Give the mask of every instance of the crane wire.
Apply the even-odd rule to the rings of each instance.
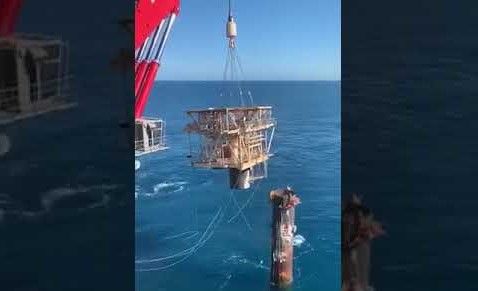
[[[188,254],[193,251],[197,249],[198,246],[201,246],[202,243],[205,242],[205,238],[210,228],[213,227],[213,230],[217,225],[218,217],[222,217],[222,205],[211,220],[206,229],[203,233],[201,237],[196,244],[175,254],[163,257],[157,257],[152,259],[148,259],[136,260],[134,264],[138,264],[151,263],[165,261],[174,258]]]
[[[249,204],[252,200],[256,192],[256,191],[259,187],[259,185],[262,180],[259,180],[259,181],[255,186],[252,192],[246,201],[238,210],[233,216],[229,218],[228,223],[230,223],[236,219],[240,214]]]
[[[182,257],[180,256],[184,257],[171,263],[167,265],[159,267],[145,268],[138,269],[135,271],[140,272],[146,272],[162,270],[170,268],[184,261],[193,255],[203,246],[204,246],[207,241],[213,236],[214,232],[215,231],[211,231],[205,239],[203,239],[195,245],[193,249],[179,256],[171,256],[171,258]],[[213,228],[216,228],[218,224],[215,224],[217,225]]]
[[[238,212],[241,216],[242,217],[245,224],[249,230],[250,231],[252,231],[252,228],[248,221],[237,200],[234,195],[232,190],[230,190],[230,195],[232,198],[234,203],[237,207],[238,208]]]
[[[177,260],[164,266],[147,268],[142,268],[134,270],[137,272],[147,272],[163,270],[170,268],[184,261],[193,255],[210,240],[214,234],[216,229],[220,224],[225,213],[224,213],[231,203],[231,197],[228,197],[228,201],[222,203],[218,210],[209,223],[199,240],[194,245],[175,254],[163,257],[158,257],[151,259],[136,260],[134,264],[147,264],[168,261],[174,259],[181,258]]]
[[[229,48],[228,51],[228,56],[230,59],[230,65],[231,63],[230,72],[230,77],[231,87],[233,87],[235,82],[236,84],[237,82],[237,86],[239,93],[239,98],[241,106],[244,107],[245,103],[242,95],[242,91],[241,84],[239,78],[240,78],[237,66],[238,67],[235,48]]]
[[[229,192],[229,200],[221,205],[196,243],[192,246],[174,254],[167,256],[148,259],[136,260],[134,264],[147,264],[172,260],[173,259],[180,258],[180,259],[161,267],[137,269],[138,272],[148,272],[168,269],[184,261],[193,255],[203,246],[207,243],[214,234],[216,229],[220,224],[225,213],[232,201],[236,205],[238,210],[228,221],[229,224],[240,215],[243,218],[244,222],[251,232],[252,228],[247,219],[243,211],[249,204],[252,200],[259,185],[258,183],[245,203],[241,207],[235,197],[232,188]],[[237,50],[235,47],[228,47],[226,61],[223,76],[224,81],[227,81],[228,72],[230,74],[231,88],[236,80],[239,93],[239,97],[242,108],[245,106],[243,95],[242,84],[240,78],[244,78],[244,71]],[[193,234],[187,237],[190,238],[195,236],[200,233],[196,231],[187,231],[180,234],[169,236],[168,239],[180,237],[186,234]],[[248,91],[249,100],[252,107],[253,102],[252,92]],[[231,1],[229,0],[229,15],[231,15]],[[197,209],[195,209],[196,221],[196,230],[197,228]],[[229,96],[233,97],[234,95],[231,91]]]
[[[136,271],[141,272],[149,272],[153,271],[164,270],[172,267],[184,261],[196,253],[199,249],[201,247],[211,238],[214,233],[214,231],[212,231],[202,242],[200,245],[199,242],[196,249],[189,252],[181,259],[165,266],[152,268],[145,268],[136,270]],[[217,227],[217,223],[215,227]]]
[[[226,61],[223,73],[223,80],[226,81],[227,79],[228,70],[230,61],[229,52],[229,48],[227,48],[226,52],[227,54]]]
[[[235,50],[237,62],[239,67],[240,72],[242,75],[241,81],[242,80],[246,77],[245,76],[244,71],[242,65],[239,55],[236,48]],[[250,100],[250,106],[253,106],[254,104],[253,98],[251,93],[252,92],[248,91],[248,95]],[[239,82],[241,82],[240,80]]]
[[[238,53],[237,47],[235,45],[234,47],[228,46],[227,51],[226,61],[223,73],[223,80],[226,88],[233,88],[235,83],[237,84],[237,88],[239,93],[239,99],[241,107],[244,107],[246,104],[243,97],[244,93],[242,80],[245,76],[243,68]],[[250,91],[248,91],[250,106],[253,106],[254,102]],[[236,96],[231,90],[228,94],[232,97]]]
[[[259,181],[255,186],[251,194],[246,201],[241,207],[233,194],[233,190],[231,189],[229,193],[231,198],[234,202],[236,205],[238,210],[237,211],[228,221],[228,223],[231,223],[237,216],[241,215],[245,224],[251,232],[252,228],[247,219],[243,211],[252,200],[256,191],[258,188],[261,181],[260,179]],[[238,179],[234,185],[234,189],[238,184],[239,182]]]

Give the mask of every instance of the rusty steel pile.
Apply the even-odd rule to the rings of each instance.
[[[272,215],[272,227],[271,250],[271,262],[270,281],[272,285],[280,287],[285,287],[290,285],[293,280],[293,240],[297,228],[295,224],[295,207],[300,204],[300,200],[296,194],[291,188],[287,187],[286,189],[278,189],[270,192],[270,199],[273,208]]]
[[[371,241],[385,233],[380,223],[374,220],[373,215],[369,209],[363,205],[360,199],[354,194],[351,200],[346,203],[342,210],[342,291],[362,291],[373,290],[369,283],[370,263]]]

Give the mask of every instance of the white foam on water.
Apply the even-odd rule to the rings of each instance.
[[[135,191],[134,193],[136,201],[138,199],[141,188],[140,186],[136,184],[135,187]]]
[[[314,247],[301,235],[297,234],[294,237],[293,242],[293,246],[298,247],[298,251],[294,259],[298,259],[311,253],[315,251]]]
[[[257,269],[269,270],[269,267],[268,267],[263,264],[265,262],[262,260],[258,261],[260,262],[255,262],[244,257],[245,256],[239,255],[231,255],[231,256],[222,262],[234,265],[248,265],[253,267]]]
[[[77,187],[62,187],[51,190],[47,192],[42,196],[41,201],[42,205],[45,210],[50,210],[55,203],[60,200],[64,198],[91,192],[96,191],[107,191],[116,189],[119,187],[116,185],[110,185],[103,184],[99,185],[85,187],[81,186]],[[93,207],[97,207],[98,203],[104,204],[109,201],[109,197],[106,199],[103,195],[103,199],[101,202],[97,202],[93,203]]]
[[[293,239],[293,246],[295,246],[299,247],[307,240],[301,235],[295,235]]]
[[[11,199],[9,195],[5,194],[0,194],[0,206],[6,206],[7,208],[0,209],[0,222],[4,222],[6,214],[13,215],[19,218],[28,219],[39,217],[48,213],[56,202],[64,198],[94,191],[106,191],[118,188],[118,186],[101,184],[102,185],[98,185],[87,187],[62,187],[51,190],[45,193],[41,198],[42,209],[36,210],[35,211],[23,209],[19,203]],[[101,193],[101,199],[90,204],[85,207],[77,209],[79,211],[102,207],[107,205],[110,200],[110,196],[104,193]]]
[[[97,208],[105,206],[109,203],[110,200],[110,196],[105,194],[103,194],[103,196],[101,200],[97,202],[91,204],[84,208],[85,209],[90,209]]]
[[[182,181],[180,182],[169,182],[171,183],[165,182],[154,185],[153,190],[155,194],[159,193],[160,192],[173,193],[178,192],[184,190],[184,186],[188,184],[187,182]]]
[[[135,191],[135,198],[137,199],[141,197],[147,197],[149,198],[159,196],[167,196],[174,193],[180,192],[184,190],[186,185],[190,184],[189,183],[184,181],[180,181],[178,182],[162,182],[154,185],[152,190],[154,191],[150,192],[145,192],[141,191],[142,186],[141,188],[137,185],[136,184]]]

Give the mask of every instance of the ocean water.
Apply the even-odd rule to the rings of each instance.
[[[374,4],[349,3],[342,18],[344,37],[342,61],[342,191],[347,194],[353,191],[360,194],[379,220],[385,224],[387,235],[376,240],[372,247],[371,281],[377,290],[462,290],[476,290],[476,278],[478,263],[476,252],[477,231],[476,162],[478,139],[476,133],[478,129],[477,111],[478,41],[476,37],[477,18],[473,14],[476,4],[470,1],[453,2],[447,1],[408,1],[397,3],[374,1]],[[372,13],[371,6],[382,13],[373,13],[373,17],[362,17],[366,13]]]
[[[9,125],[0,127],[0,133],[8,134],[11,144],[10,151],[0,158],[0,277],[4,290],[99,290],[124,288],[129,279],[132,290],[133,282],[132,255],[126,256],[134,249],[133,232],[133,162],[132,135],[117,125],[125,118],[123,101],[114,101],[114,96],[83,89],[79,92],[91,94],[82,96],[104,98],[100,104],[115,105],[119,112],[94,112],[95,106],[83,97],[78,107],[68,111],[56,112]],[[99,79],[113,89],[115,80]],[[122,280],[114,280],[118,274],[122,274]],[[118,92],[111,88],[111,93]]]
[[[188,136],[182,131],[188,120],[185,111],[189,109],[231,105],[240,101],[221,94],[223,86],[222,82],[171,82],[161,81],[156,83],[146,110],[145,116],[160,116],[166,120],[166,132],[169,149],[160,153],[140,157],[141,167],[136,173],[136,216],[135,229],[136,261],[136,290],[269,290],[271,211],[267,196],[270,190],[290,185],[298,194],[303,202],[296,209],[298,232],[305,240],[295,250],[293,290],[340,290],[340,280],[340,86],[340,82],[245,82],[242,87],[251,91],[255,105],[273,105],[273,112],[278,124],[272,148],[274,155],[269,163],[269,178],[254,183],[250,190],[229,190],[227,170],[192,169],[187,158],[189,151]],[[236,205],[231,202],[232,196],[243,209],[243,215],[239,214]]]
[[[23,5],[16,30],[23,33],[32,33],[59,37],[70,44],[70,67],[73,79],[71,84],[73,99],[78,102],[78,107],[65,111],[54,112],[0,127],[0,133],[9,136],[11,146],[9,152],[0,157],[0,290],[130,290],[134,288],[133,259],[134,200],[132,183],[134,158],[132,145],[133,129],[120,128],[119,123],[126,120],[132,120],[133,88],[133,75],[124,76],[112,70],[109,64],[121,47],[128,47],[132,44],[127,34],[118,28],[117,20],[133,11],[133,5],[115,5],[115,9],[110,9],[111,3],[104,1],[94,3],[97,13],[91,13],[92,1],[77,2],[51,1],[45,2],[33,1]]]

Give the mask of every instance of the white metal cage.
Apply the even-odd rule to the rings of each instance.
[[[167,149],[165,139],[165,123],[162,119],[154,118],[141,118],[135,120],[135,156],[140,156],[149,153],[156,152],[162,150]]]
[[[70,87],[72,77],[69,73],[69,52],[67,43],[55,38],[33,35],[18,35],[8,38],[0,38],[0,94],[0,124],[4,124],[50,112],[69,108],[76,105],[72,98]]]

